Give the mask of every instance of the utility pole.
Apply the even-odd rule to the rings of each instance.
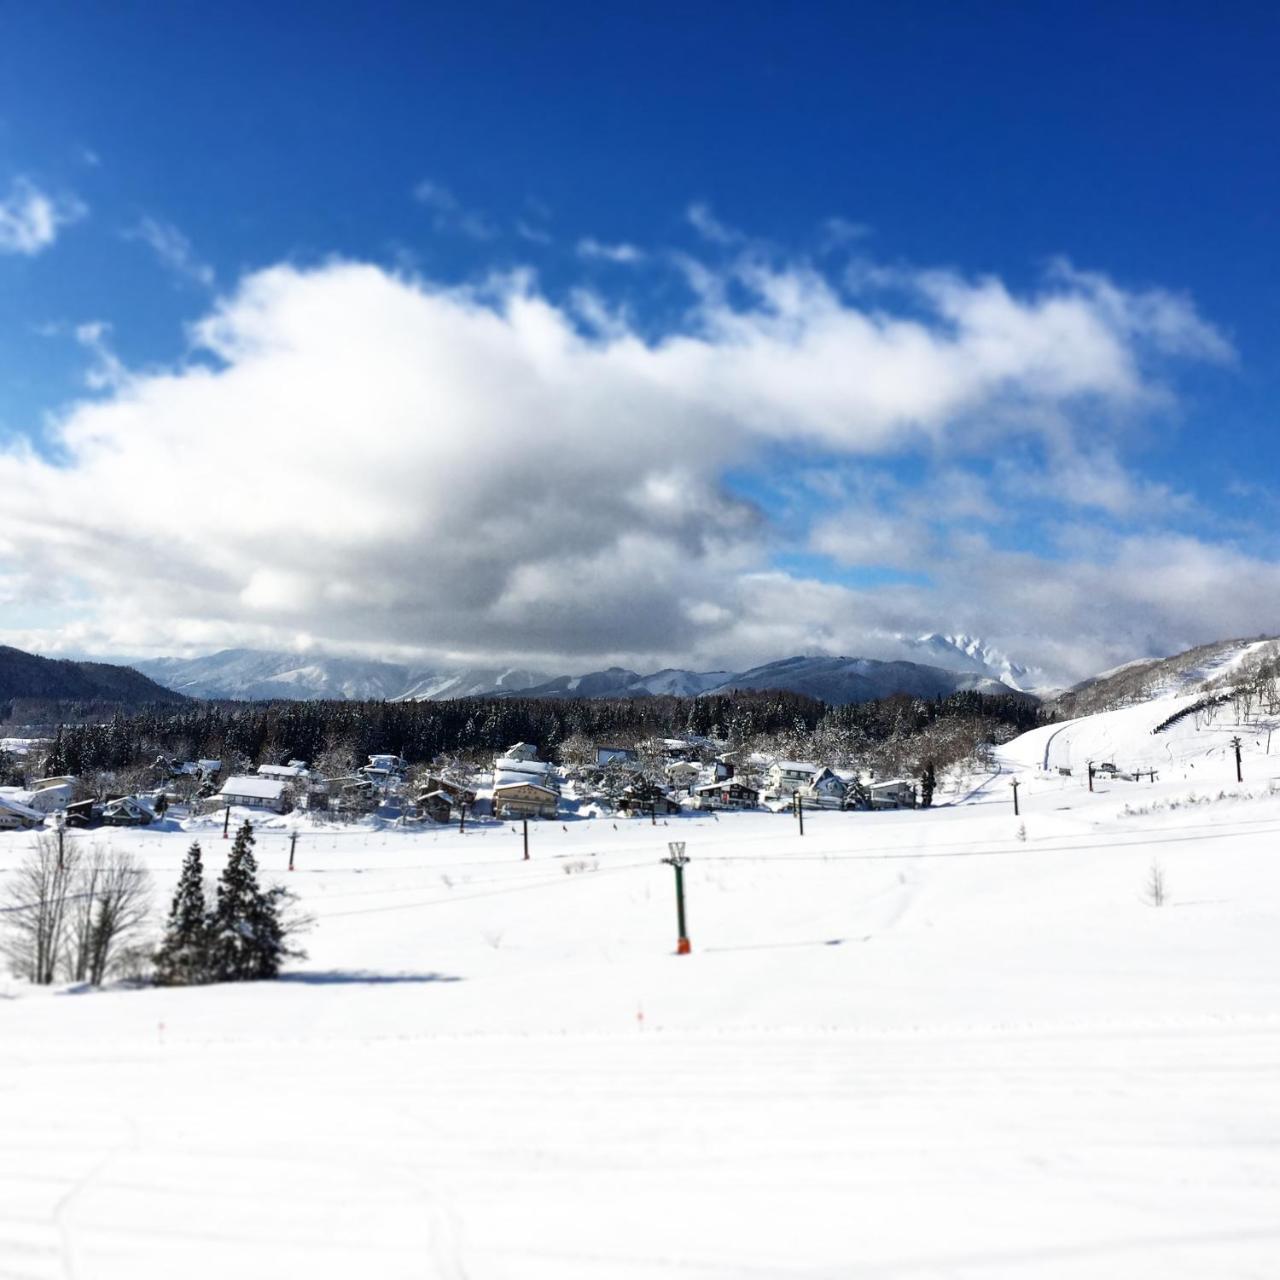
[[[55,819],[55,823],[58,841],[58,851],[57,868],[60,874],[64,867],[64,843],[65,815],[60,812]]]
[[[799,835],[803,838],[804,832],[803,803],[799,790],[793,792],[793,811],[798,821],[799,829]]]
[[[459,807],[459,833],[465,833],[466,806],[465,802],[460,802]]]
[[[294,870],[295,851],[298,838],[298,833],[295,831],[290,834],[290,847],[288,867],[290,871]]]
[[[675,874],[678,928],[676,955],[686,955],[691,953],[691,946],[687,933],[684,894],[683,869],[689,860],[685,854],[685,841],[668,843],[670,856],[663,861],[673,866]]]
[[[1242,744],[1239,736],[1236,736],[1231,739],[1231,744],[1234,749],[1237,777],[1237,782],[1242,782]]]
[[[1088,774],[1088,788],[1090,792],[1094,792],[1094,785],[1095,765],[1090,761],[1087,768]]]
[[[1018,788],[1020,784],[1016,778],[1010,782],[1012,788],[1013,798],[1013,805],[1015,817],[1019,815]]]
[[[223,838],[228,840],[230,805],[230,800],[229,798],[224,810],[224,823]]]
[[[522,819],[523,829],[523,860],[529,860],[528,816],[524,815]]]

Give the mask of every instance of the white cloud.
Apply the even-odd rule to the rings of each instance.
[[[213,288],[216,282],[215,272],[211,266],[198,258],[189,239],[175,225],[147,216],[124,233],[126,239],[136,240],[146,244],[165,267],[181,278],[195,283],[204,288]]]
[[[917,584],[861,589],[760,572],[779,543],[759,510],[724,490],[723,477],[783,445],[796,459],[824,450],[851,458],[900,457],[922,444],[942,463],[1031,435],[1057,448],[1066,432],[1087,436],[1100,408],[1114,414],[1148,407],[1151,362],[1169,350],[1167,320],[1062,279],[1029,296],[951,275],[922,278],[919,303],[900,315],[852,305],[811,269],[735,265],[734,288],[707,288],[682,326],[653,339],[597,301],[589,336],[580,322],[590,294],[559,306],[518,273],[471,288],[443,288],[363,264],[338,262],[308,270],[281,266],[249,276],[193,329],[198,363],[141,375],[107,362],[101,326],[80,336],[104,360],[103,397],[71,407],[57,427],[62,461],[56,468],[22,449],[0,454],[0,562],[96,602],[79,633],[118,653],[290,640],[303,630],[328,646],[411,651],[575,669],[613,661],[744,663],[817,646],[849,650],[899,630],[986,630],[1019,657],[1018,640],[1051,645],[1050,619],[1076,636],[1072,662],[1134,638],[1137,600],[1177,638],[1220,617],[1215,606],[1168,601],[1140,585],[1153,557],[1180,565],[1161,578],[1162,589],[1204,591],[1214,568],[1234,583],[1275,568],[1182,540],[1127,545],[1141,561],[1099,550],[1047,561],[1011,558],[970,533],[943,537],[911,503],[919,488],[877,496],[882,514],[860,520],[838,511],[816,526],[815,541],[839,559],[945,569],[930,587]],[[983,518],[992,495],[976,480],[956,496],[954,518]],[[1044,601],[1052,582],[1077,616]]]
[[[0,199],[0,253],[12,253],[33,256],[54,244],[61,229],[87,216],[87,206],[73,195],[51,196],[24,178],[17,178],[11,185],[8,196]]]
[[[440,183],[425,179],[415,185],[413,193],[415,200],[432,212],[433,226],[438,232],[458,234],[477,240],[488,240],[496,237],[497,229],[489,219],[480,213],[464,208],[451,190]]]
[[[589,237],[579,240],[577,247],[578,256],[590,260],[601,260],[617,264],[626,265],[638,264],[644,260],[646,255],[637,247],[628,243],[605,243]]]

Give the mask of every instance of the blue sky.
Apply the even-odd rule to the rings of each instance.
[[[976,629],[1058,674],[1237,631],[1275,630],[1278,350],[1280,134],[1274,73],[1280,18],[1268,5],[676,5],[259,6],[0,6],[0,231],[0,449],[31,509],[0,511],[0,592],[8,640],[49,651],[161,652],[231,643],[306,644],[454,659],[735,663],[804,648],[889,654],[899,630]],[[504,402],[478,365],[519,353],[546,393],[537,329],[512,321],[504,355],[475,327],[475,383],[389,394],[415,380],[414,344],[481,312],[509,317],[521,298],[588,344],[545,406],[516,376]],[[300,368],[321,381],[339,367],[352,416],[350,448],[370,433],[398,448],[353,468],[336,448],[308,478],[339,507],[360,476],[362,508],[297,547],[296,413],[317,412],[315,432],[345,433],[296,391]],[[280,526],[258,518],[273,489],[260,478],[250,503],[257,541],[230,547],[217,437],[279,482]],[[477,441],[545,440],[541,480],[518,468],[491,490],[458,450],[483,417]],[[864,404],[860,393],[901,353],[898,330],[938,346]],[[425,482],[394,528],[378,531],[369,512],[393,508],[395,458]],[[185,487],[188,499],[145,512],[102,491],[132,475],[146,494]],[[385,363],[375,337],[396,317],[414,333],[401,363]],[[294,306],[320,317],[341,296],[331,329],[293,327]],[[401,305],[445,296],[460,313],[404,315]],[[170,395],[202,425],[184,440]],[[591,489],[594,520],[562,518]],[[671,346],[699,341],[696,374]],[[614,407],[652,394],[647,419]],[[378,273],[368,289],[350,275],[358,264]],[[628,346],[664,357],[636,365]],[[864,323],[883,341],[858,345]]]

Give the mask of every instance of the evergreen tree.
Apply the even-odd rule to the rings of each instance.
[[[928,760],[924,768],[920,783],[921,795],[921,807],[931,807],[932,800],[936,785],[936,773],[933,760]]]
[[[203,869],[200,846],[197,842],[192,844],[186,856],[172,904],[163,940],[155,956],[155,981],[161,985],[189,985],[208,981],[210,977],[209,924],[207,919],[203,881]]]
[[[281,911],[288,893],[279,887],[263,891],[258,884],[252,825],[247,819],[237,833],[227,864],[218,883],[217,899],[210,925],[214,978],[221,981],[240,981],[275,978],[288,951],[286,943],[286,928],[281,918]]]

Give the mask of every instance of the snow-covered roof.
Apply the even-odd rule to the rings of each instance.
[[[774,762],[774,767],[783,772],[794,772],[814,774],[819,772],[820,767],[810,763],[782,760]]]
[[[219,793],[221,796],[234,797],[240,796],[261,799],[279,799],[283,794],[284,786],[282,782],[255,776],[239,776],[227,779]]]
[[[291,765],[261,765],[258,769],[258,774],[264,777],[281,779],[286,778],[297,778],[305,776],[309,772],[304,765],[289,764]]]
[[[535,781],[530,777],[524,777],[496,784],[494,788],[495,797],[499,791],[506,791],[518,787],[526,787],[541,791],[552,797],[557,797],[556,791],[552,788]]]
[[[494,787],[522,784],[538,785],[554,789],[550,786],[551,780],[548,774],[544,772],[535,773],[516,769],[494,770]]]
[[[8,796],[0,795],[0,808],[30,821],[41,822],[46,818],[44,814]]]
[[[544,775],[551,771],[553,767],[550,763],[507,756],[498,758],[494,764],[495,772],[516,773],[532,776],[539,776]]]
[[[712,781],[700,784],[693,788],[693,792],[712,791],[722,791],[735,786],[750,791],[757,792],[758,788],[752,786],[740,778],[732,777],[716,781]]]

